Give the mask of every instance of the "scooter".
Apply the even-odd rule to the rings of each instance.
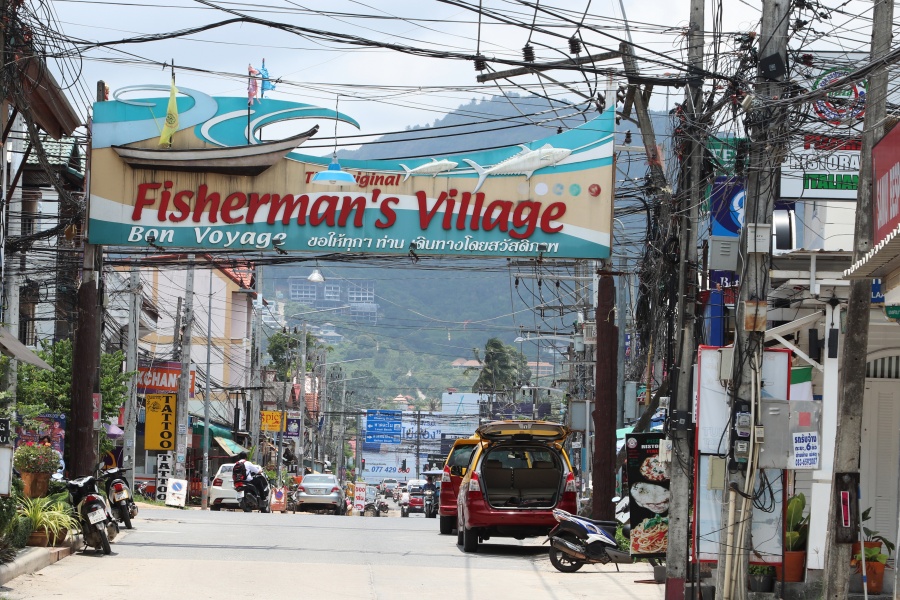
[[[101,550],[105,556],[111,553],[110,541],[114,539],[119,531],[118,523],[113,518],[106,501],[98,489],[97,479],[93,476],[87,476],[65,481],[66,487],[71,496],[71,504],[76,507],[76,512],[85,545]]]
[[[408,494],[402,494],[398,502],[400,507],[401,517],[405,518],[409,516],[409,498]]]
[[[437,513],[435,509],[435,495],[434,491],[430,490],[426,490],[424,493],[424,516],[427,518],[435,518]]]
[[[245,512],[251,512],[258,509],[261,513],[268,513],[271,511],[270,506],[270,490],[268,481],[263,475],[259,474],[251,478],[238,481],[238,480],[233,481],[239,506]],[[261,493],[254,482],[258,479],[263,483]]]
[[[99,476],[101,480],[105,481],[105,487],[107,498],[111,505],[111,510],[116,519],[124,524],[126,529],[133,529],[131,520],[137,516],[138,508],[132,497],[129,484],[125,476],[126,469],[115,467],[109,469],[101,470]]]
[[[377,516],[388,516],[389,506],[385,498],[382,498],[377,501],[376,507],[377,509]]]
[[[571,514],[561,509],[553,509],[553,515],[558,523],[550,532],[548,536],[551,545],[549,553],[550,562],[557,570],[567,573],[577,572],[584,564],[606,564],[610,562],[617,564],[629,564],[634,562],[629,553],[620,550],[615,540],[616,529],[619,524],[615,521],[599,521]],[[630,534],[630,527],[624,524],[623,533],[627,538]]]

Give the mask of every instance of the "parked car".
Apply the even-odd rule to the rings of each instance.
[[[391,495],[393,491],[399,484],[397,479],[391,478],[384,478],[379,486],[379,491],[384,495]]]
[[[440,533],[445,535],[450,534],[457,524],[457,496],[461,481],[467,470],[476,446],[480,440],[476,435],[469,438],[456,440],[446,459],[441,476],[439,516],[439,525]]]
[[[562,445],[570,430],[563,425],[542,421],[497,421],[480,426],[476,432],[482,441],[476,446],[467,472],[461,481],[457,498],[458,542],[465,552],[477,552],[479,542],[495,536],[521,539],[546,535],[556,524],[552,509],[559,508],[571,513],[577,513],[575,474]]]
[[[220,466],[213,479],[209,489],[208,501],[210,510],[217,511],[223,508],[228,508],[239,509],[239,503],[234,485],[232,474],[234,463],[228,463]]]
[[[294,493],[294,504],[298,510],[320,510],[324,509],[331,510],[336,516],[344,513],[344,500],[345,496],[340,484],[335,475],[329,474],[309,474],[304,476]]]

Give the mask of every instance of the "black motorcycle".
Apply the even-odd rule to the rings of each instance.
[[[386,498],[380,498],[377,502],[377,508],[378,516],[388,516],[389,508],[388,502],[387,502]]]
[[[112,516],[105,498],[99,491],[96,476],[86,476],[70,480],[64,482],[71,497],[71,504],[76,507],[76,513],[82,533],[85,544],[102,551],[104,555],[109,555],[111,551],[110,542],[119,532],[118,524]]]
[[[133,499],[129,484],[124,473],[129,469],[114,467],[100,471],[100,479],[104,481],[106,493],[113,514],[117,520],[123,523],[126,529],[133,529],[131,520],[137,516],[138,508]]]
[[[270,513],[270,492],[269,483],[266,477],[262,474],[258,474],[249,478],[243,479],[236,477],[234,479],[234,486],[237,493],[237,497],[239,505],[244,512],[251,512],[258,509],[261,513]]]
[[[431,490],[426,490],[424,493],[424,514],[426,518],[434,518],[437,516],[435,491]]]

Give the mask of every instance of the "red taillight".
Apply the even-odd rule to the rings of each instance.
[[[125,490],[125,487],[123,483],[119,482],[112,485],[115,492],[121,492]]]
[[[481,490],[479,478],[477,473],[472,473],[468,485],[468,496],[474,499],[478,499],[482,498],[482,490]]]
[[[300,485],[298,485],[297,490],[299,492],[305,493],[307,492],[304,486]]]
[[[575,493],[576,491],[575,481],[575,477],[573,473],[569,472],[567,476],[564,491],[564,493]]]
[[[336,486],[331,489],[331,493],[340,492],[340,488]]]
[[[215,478],[213,481],[213,487],[221,487],[223,484],[223,480],[220,478]]]
[[[441,482],[443,483],[447,483],[451,482],[450,470],[450,466],[445,466],[442,473]]]

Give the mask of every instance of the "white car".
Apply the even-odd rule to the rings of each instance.
[[[224,507],[227,508],[239,509],[239,504],[234,486],[232,474],[234,463],[228,463],[220,466],[213,479],[209,489],[209,495],[208,500],[210,510],[217,511]]]

